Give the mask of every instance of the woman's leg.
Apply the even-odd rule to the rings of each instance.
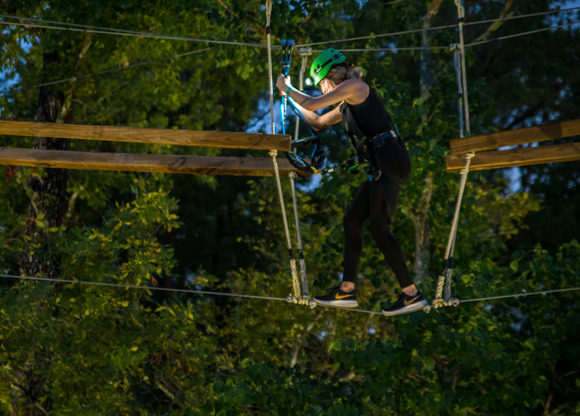
[[[343,221],[345,240],[344,239],[343,280],[340,286],[330,289],[325,295],[319,296],[315,296],[314,300],[318,303],[335,306],[344,307],[357,307],[358,303],[356,297],[355,286],[357,278],[357,270],[362,252],[363,243],[362,232],[362,225],[369,215],[371,182],[366,181],[361,188],[351,207],[345,215]]]
[[[374,181],[371,192],[371,200],[369,230],[372,237],[383,255],[388,267],[392,269],[401,287],[406,288],[414,284],[409,272],[404,254],[399,244],[390,230],[391,219],[396,209],[399,192],[401,188],[401,183],[399,179],[384,175],[378,181]]]
[[[394,139],[389,141],[381,148],[375,150],[375,158],[376,164],[382,175],[373,182],[370,199],[370,213],[369,230],[378,247],[383,254],[387,265],[393,270],[402,289],[407,289],[413,293],[415,288],[409,272],[403,251],[390,229],[392,218],[396,210],[400,191],[410,174],[410,159],[402,139]]]
[[[357,277],[357,272],[363,248],[362,225],[370,215],[370,195],[372,184],[369,180],[364,182],[358,194],[349,210],[345,215],[343,220],[344,236],[343,278],[343,282],[351,282],[356,285]],[[350,285],[345,285],[345,288],[350,287]]]

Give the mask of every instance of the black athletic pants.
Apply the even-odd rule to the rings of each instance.
[[[345,237],[343,268],[344,267],[343,281],[357,282],[357,272],[363,247],[362,227],[365,220],[369,220],[368,228],[373,239],[384,256],[386,263],[394,272],[402,289],[413,284],[402,249],[390,231],[391,220],[396,209],[399,194],[402,187],[409,177],[411,170],[411,162],[403,140],[390,138],[379,149],[370,149],[374,164],[382,173],[378,180],[366,181],[362,186],[350,209],[346,214],[343,221]]]

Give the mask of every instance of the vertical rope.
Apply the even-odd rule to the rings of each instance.
[[[461,59],[463,93],[464,91],[463,98],[465,121],[467,136],[471,136],[470,124],[470,120],[468,100],[468,95],[466,79],[466,71],[465,56],[464,39],[463,28],[465,21],[465,12],[463,4],[463,0],[454,0],[458,10],[459,30],[460,44],[459,44]]]
[[[474,153],[466,154],[466,165],[464,169],[462,169],[460,182],[458,198],[456,203],[456,207],[445,254],[445,261],[447,265],[446,268],[439,277],[436,295],[436,300],[441,300],[444,284],[446,287],[446,301],[448,301],[451,295],[450,287],[451,283],[452,258],[455,246],[460,210],[471,160],[474,156]]]
[[[466,163],[465,167],[461,172],[459,192],[445,255],[445,261],[446,265],[444,271],[440,274],[437,287],[435,300],[432,302],[435,308],[451,303],[456,306],[458,302],[450,302],[451,294],[451,284],[453,264],[453,257],[456,241],[458,224],[461,205],[471,161],[475,154],[473,152],[466,154]],[[463,27],[465,20],[465,14],[463,4],[463,0],[454,0],[458,10],[459,30],[459,39],[460,37],[459,50],[454,55],[456,70],[458,78],[460,129],[461,137],[463,137],[463,118],[465,118],[465,125],[468,137],[471,135],[470,127],[468,99],[466,79],[465,56],[464,49]],[[463,115],[461,111],[461,101],[463,101]],[[445,300],[441,299],[445,288]],[[461,67],[461,77],[459,70]]]
[[[461,65],[461,61],[459,47],[458,45],[454,45],[454,58],[456,74],[457,83],[458,91],[458,102],[459,122],[459,126],[460,138],[464,138],[464,127],[463,104],[463,93],[462,84]]]
[[[294,179],[297,176],[295,172],[290,172],[290,179],[292,194],[293,203],[295,220],[297,237],[299,257],[300,269],[300,274],[302,281],[302,297],[308,297],[309,293],[307,277],[306,266],[302,243],[299,217],[298,213],[296,192]]]
[[[294,178],[297,176],[295,172],[290,173],[290,181],[291,185],[293,202],[295,218],[297,237],[299,255],[300,271],[302,282],[302,298],[309,298],[309,291],[306,266],[302,243],[299,218],[297,206],[297,202]],[[306,67],[306,63],[308,56],[312,53],[310,49],[301,49],[300,54],[302,58],[301,68],[299,78],[299,87],[302,91],[304,80],[304,74]],[[296,114],[295,131],[295,140],[298,140],[300,117]]]
[[[276,181],[278,190],[285,233],[289,253],[293,287],[294,291],[294,298],[290,299],[296,303],[300,300],[301,296],[299,279],[296,267],[296,262],[293,253],[287,216],[286,212],[279,171],[278,164],[276,159],[277,151],[272,149],[270,152],[270,156],[272,156],[275,172]]]
[[[269,153],[272,158],[275,172],[276,181],[279,197],[285,232],[289,254],[294,293],[295,297],[288,299],[297,302],[301,297],[299,280],[296,267],[296,262],[293,254],[289,228],[282,189],[278,164],[276,158],[277,154],[277,150],[271,150]],[[266,5],[266,22],[267,44],[268,59],[269,79],[270,103],[271,122],[272,134],[275,134],[274,107],[273,71],[271,47],[271,30],[270,25],[272,9],[272,4],[271,0],[267,0]]]

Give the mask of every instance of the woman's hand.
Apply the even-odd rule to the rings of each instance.
[[[285,76],[282,74],[280,74],[276,82],[276,87],[281,91],[281,95],[286,95],[285,92],[287,89],[291,87],[290,76]]]

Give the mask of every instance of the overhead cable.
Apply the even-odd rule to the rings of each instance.
[[[580,24],[580,21],[572,22],[560,25],[539,29],[531,31],[514,34],[481,41],[475,41],[467,44],[464,46],[469,47],[479,45],[496,41],[504,40],[534,34],[572,26],[575,25]]]
[[[1,19],[10,19],[19,20],[14,22],[4,21],[0,22],[0,25],[8,25],[74,31],[112,35],[142,37],[171,40],[179,40],[220,44],[266,48],[267,46],[262,44],[215,40],[186,37],[173,36],[119,29],[114,29],[102,27],[61,22],[32,18],[18,16],[4,15],[0,15]],[[440,30],[458,27],[458,24],[453,24],[423,29],[414,29],[403,31],[356,37],[320,42],[297,44],[296,47],[303,47],[360,40],[374,39],[378,38],[404,35],[422,32],[425,30]],[[556,10],[511,16],[503,18],[491,19],[473,22],[465,22],[464,25],[469,26],[496,22],[501,20],[506,21],[517,19],[553,14],[570,12],[580,9],[580,7],[567,8],[569,9]],[[403,49],[399,48],[399,50],[415,50],[413,49]],[[276,49],[281,48],[278,46],[272,46]],[[37,23],[26,23],[28,22],[39,22]]]
[[[379,38],[397,36],[422,32],[425,30],[439,30],[444,29],[453,28],[457,27],[457,24],[453,24],[425,29],[415,29],[403,31],[386,33],[374,35],[370,35],[350,38],[319,42],[315,42],[295,45],[298,47],[308,47],[320,45],[347,42],[361,40],[375,39]]]
[[[15,22],[11,22],[1,21],[0,25],[15,26],[40,28],[90,33],[124,36],[169,40],[174,40],[194,42],[216,44],[220,44],[238,46],[243,46],[261,48],[266,48],[266,45],[255,43],[249,43],[230,41],[226,41],[177,36],[164,35],[142,32],[124,32],[95,29],[90,29],[71,27],[54,26],[38,24],[34,24]]]
[[[9,19],[22,20],[34,22],[39,22],[47,24],[54,24],[63,26],[67,26],[79,28],[108,31],[114,33],[127,33],[138,34],[141,32],[122,29],[113,29],[104,27],[87,25],[56,21],[35,18],[6,15],[0,14],[0,18],[5,19]]]
[[[464,44],[466,48],[492,42],[514,38],[559,29],[575,25],[580,24],[580,20],[560,25],[548,27],[536,30],[526,32],[522,32],[511,35],[504,36],[481,41],[476,41]],[[400,47],[378,48],[361,48],[341,49],[341,51],[348,52],[387,52],[408,51],[431,50],[449,50],[450,46],[432,46],[428,47]],[[320,52],[323,50],[315,50],[312,52]]]
[[[421,33],[425,31],[444,30],[444,29],[457,28],[459,24],[451,24],[453,25],[448,25],[426,28],[413,29],[404,31],[394,32],[379,34],[356,37],[333,40],[329,41],[308,43],[296,45],[298,47],[307,47],[330,44],[362,40],[375,39],[386,37],[399,36],[408,34]],[[523,15],[511,16],[503,18],[490,19],[486,20],[471,22],[465,22],[463,26],[471,26],[481,24],[493,23],[499,21],[507,21],[511,20],[544,15],[574,11],[580,9],[580,7],[554,11],[554,10],[544,12],[532,13]]]
[[[133,64],[123,67],[114,68],[98,72],[71,77],[64,79],[47,82],[24,88],[20,88],[9,91],[2,91],[3,94],[9,92],[13,93],[22,92],[41,87],[55,85],[68,82],[75,82],[84,79],[102,75],[108,74],[142,66],[151,65],[155,63],[197,54],[203,52],[211,50],[211,48],[205,48],[200,50],[192,51],[164,58]]]
[[[543,16],[551,14],[564,13],[579,10],[580,7],[576,7],[567,9],[559,10],[552,10],[521,15],[514,15],[503,18],[490,19],[486,20],[471,22],[465,22],[463,26],[470,26],[479,24],[494,23],[498,21],[506,21],[524,18],[532,17]]]
[[[165,58],[156,59],[151,61],[137,63],[118,68],[107,69],[99,72],[94,72],[90,74],[80,75],[73,77],[61,79],[54,81],[50,81],[24,88],[25,87],[9,91],[7,90],[1,92],[4,94],[9,92],[14,93],[28,91],[37,88],[60,84],[67,82],[75,82],[83,79],[95,77],[100,75],[104,75],[129,69],[147,65],[153,65],[154,63],[166,61],[191,55],[195,55],[202,52],[206,52],[211,50],[211,48],[198,49],[199,50],[182,53]]]

